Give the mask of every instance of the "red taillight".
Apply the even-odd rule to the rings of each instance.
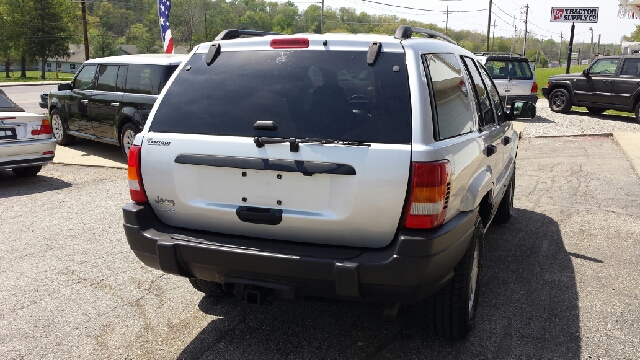
[[[140,203],[147,203],[148,199],[144,188],[141,173],[141,145],[132,145],[129,150],[128,159],[128,181],[131,200]]]
[[[41,154],[43,155],[54,155],[54,151],[46,151]]]
[[[309,42],[308,38],[282,38],[280,39],[272,39],[270,43],[271,48],[277,49],[296,48],[309,48]]]
[[[410,183],[411,187],[405,215],[404,225],[406,228],[421,229],[429,229],[434,228],[440,225],[444,222],[447,207],[448,197],[449,165],[449,161],[440,161],[436,162],[416,162],[412,164],[411,182]]]
[[[40,135],[45,135],[52,134],[52,127],[51,129],[50,123],[48,119],[43,119],[41,125],[39,126],[34,126],[34,127],[31,132],[31,135],[37,136]]]
[[[531,89],[531,93],[537,93],[538,89],[538,85],[537,82],[534,81]]]

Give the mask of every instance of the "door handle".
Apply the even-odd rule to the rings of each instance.
[[[279,209],[259,208],[255,207],[241,206],[236,209],[236,215],[241,221],[256,224],[273,225],[277,225],[281,223],[282,219],[282,215],[283,211]]]
[[[486,149],[486,156],[489,157],[493,155],[497,152],[497,147],[494,145],[488,145]]]
[[[89,100],[81,100],[80,102],[85,105],[87,105]]]
[[[507,136],[506,135],[503,139],[503,144],[506,145],[510,144],[511,140],[511,138]]]
[[[109,104],[113,107],[119,107],[120,104],[116,102]]]

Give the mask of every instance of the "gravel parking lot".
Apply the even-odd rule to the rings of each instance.
[[[537,117],[532,120],[525,120],[524,123],[531,124],[524,130],[523,137],[556,136],[581,135],[584,134],[598,134],[620,132],[640,132],[640,123],[637,122],[630,112],[629,116],[604,114],[600,115],[594,115],[587,112],[577,111],[572,111],[566,114],[555,113],[550,110],[546,99],[539,99],[537,106]]]
[[[130,251],[123,233],[120,207],[128,201],[126,170],[53,164],[46,167],[38,178],[20,179],[8,171],[0,171],[0,224],[3,236],[0,255],[0,359],[124,358],[163,359],[410,358],[456,359],[471,358],[637,359],[640,352],[640,243],[640,180],[619,148],[608,137],[524,138],[519,147],[515,218],[506,226],[493,226],[487,234],[477,327],[464,342],[445,342],[425,332],[417,319],[422,315],[418,306],[403,306],[396,322],[382,321],[383,304],[309,301],[297,302],[274,301],[271,305],[254,308],[229,298],[211,299],[193,290],[186,279],[163,274],[142,265]]]

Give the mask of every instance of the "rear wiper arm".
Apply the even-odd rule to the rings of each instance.
[[[292,138],[281,138],[259,137],[254,137],[254,143],[256,147],[261,148],[268,144],[276,144],[289,143],[291,152],[299,152],[299,144],[304,143],[332,144],[338,144],[348,146],[361,146],[370,147],[371,144],[360,141],[349,141],[328,139],[312,138],[304,138],[300,139]]]

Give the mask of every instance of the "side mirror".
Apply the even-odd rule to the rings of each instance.
[[[58,91],[61,91],[72,90],[72,86],[71,83],[63,83],[58,85]]]
[[[589,77],[590,76],[589,73],[588,67],[586,70],[585,68],[582,72],[582,73],[585,77]]]
[[[509,115],[510,119],[534,119],[536,116],[536,107],[533,103],[525,101],[514,101],[510,104]]]

